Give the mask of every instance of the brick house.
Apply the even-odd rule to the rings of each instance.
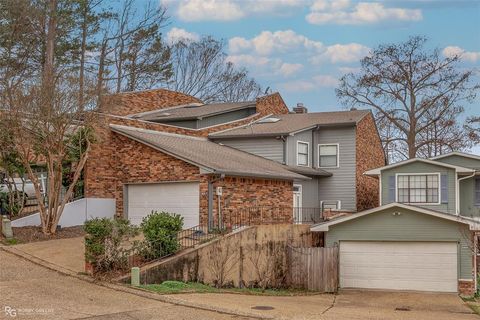
[[[196,98],[174,91],[160,89],[110,95],[100,109],[97,142],[93,147],[85,169],[85,198],[105,198],[115,202],[116,214],[125,216],[137,223],[154,208],[179,213],[185,217],[186,227],[216,223],[220,217],[224,220],[251,218],[249,208],[271,208],[266,211],[256,212],[265,221],[313,220],[321,216],[323,209],[353,212],[378,205],[378,190],[374,179],[362,175],[363,171],[384,165],[385,161],[372,113],[358,110],[324,113],[292,114],[278,93],[261,97],[254,101],[204,104]],[[320,165],[322,160],[331,160],[328,146],[336,146],[336,166]],[[309,145],[306,155],[301,155],[301,142]],[[299,155],[305,157],[308,165],[296,162]],[[268,134],[257,135],[256,130],[267,130]],[[240,131],[241,136],[231,136]]]

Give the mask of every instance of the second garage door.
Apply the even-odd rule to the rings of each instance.
[[[453,242],[378,242],[340,241],[340,287],[347,288],[367,288],[405,290],[436,291],[445,292],[457,292],[457,244]]]
[[[174,213],[182,215],[184,219],[184,229],[190,228],[199,225],[199,183],[195,182],[191,182],[185,183],[181,182],[179,183],[140,184],[129,185],[127,191],[128,210],[127,215],[132,224],[139,225],[142,221],[142,219],[153,211],[165,211],[170,213]]]

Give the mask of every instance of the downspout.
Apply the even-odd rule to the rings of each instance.
[[[213,228],[213,183],[214,183],[221,180],[226,176],[222,173],[220,176],[209,181],[208,182],[208,229],[210,232]],[[218,208],[220,214],[220,201]]]
[[[284,136],[280,136],[281,141],[282,139],[283,145],[283,164],[287,165],[287,138]]]
[[[458,216],[460,213],[460,189],[459,191],[460,185],[460,181],[474,177],[478,173],[476,172],[478,171],[474,170],[472,175],[461,178],[458,178],[458,173],[456,172],[457,177],[456,186],[456,215]]]

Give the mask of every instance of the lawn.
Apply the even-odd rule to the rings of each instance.
[[[211,286],[195,282],[190,282],[186,283],[177,281],[166,281],[160,284],[141,285],[140,288],[141,288],[162,294],[192,293],[232,293],[254,295],[283,296],[308,295],[317,294],[314,292],[301,290],[285,289],[268,289],[263,291],[258,288],[223,288],[219,289]]]

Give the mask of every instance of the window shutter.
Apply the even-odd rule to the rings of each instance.
[[[388,187],[389,193],[389,203],[395,202],[396,189],[396,185],[395,183],[396,177],[394,176],[389,176]]]
[[[441,177],[441,203],[448,203],[448,178],[447,174],[442,174]]]

